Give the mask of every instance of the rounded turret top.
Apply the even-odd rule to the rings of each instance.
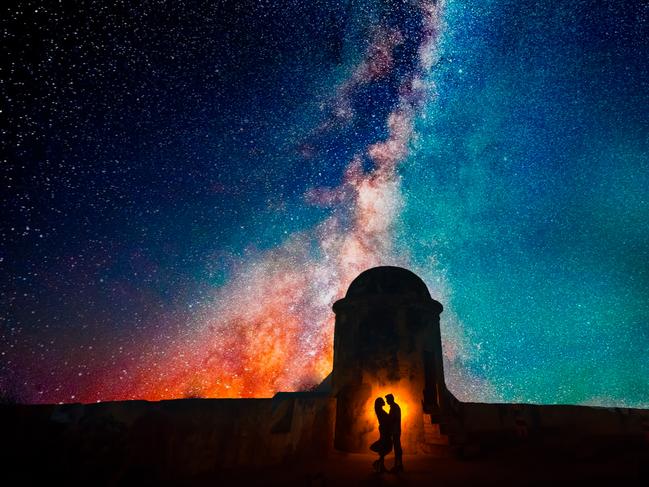
[[[402,295],[415,297],[427,301],[432,299],[426,285],[417,275],[407,269],[391,266],[381,266],[369,269],[363,272],[353,280],[348,289],[345,298],[357,298],[378,295]]]

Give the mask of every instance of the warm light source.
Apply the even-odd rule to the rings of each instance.
[[[363,409],[366,420],[372,427],[367,436],[370,443],[379,438],[378,423],[374,409],[374,403],[376,398],[381,397],[385,400],[385,395],[392,394],[396,403],[401,407],[401,432],[402,430],[401,442],[404,449],[404,453],[414,453],[417,449],[417,443],[423,434],[423,419],[422,421],[423,409],[421,403],[421,399],[417,400],[413,395],[411,389],[404,384],[397,382],[388,384],[376,384],[372,386],[372,392]],[[385,410],[388,411],[389,407],[386,400]]]

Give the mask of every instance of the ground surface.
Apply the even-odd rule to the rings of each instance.
[[[491,485],[636,485],[649,486],[649,477],[641,458],[632,458],[611,460],[593,459],[588,460],[558,459],[550,463],[536,460],[524,452],[518,455],[514,452],[509,459],[484,458],[477,460],[461,460],[453,458],[436,458],[421,456],[404,456],[405,472],[398,474],[377,474],[372,471],[371,464],[376,457],[362,454],[334,454],[325,461],[306,464],[290,468],[275,468],[223,472],[218,476],[223,485],[232,484],[270,486],[290,485],[311,486],[403,486],[413,487],[429,485],[442,486]],[[392,466],[392,458],[388,458],[387,467]]]

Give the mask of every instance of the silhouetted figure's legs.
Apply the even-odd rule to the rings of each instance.
[[[395,463],[394,468],[391,470],[395,472],[399,471],[403,471],[402,454],[402,449],[400,441],[400,432],[393,434],[393,444],[395,456]]]
[[[378,460],[372,463],[376,472],[381,473],[386,472],[386,469],[384,461],[384,455],[381,455]]]
[[[385,396],[388,405],[390,406],[389,417],[392,428],[392,444],[395,454],[395,464],[391,472],[399,472],[403,471],[402,454],[402,449],[400,441],[401,431],[401,407],[396,403],[392,394],[388,394]]]
[[[379,424],[379,432],[380,436],[378,441],[374,442],[370,447],[371,450],[377,452],[379,455],[379,459],[373,462],[373,467],[376,472],[381,473],[386,471],[384,460],[385,456],[392,448],[392,439],[390,435],[392,425],[390,422],[388,414],[383,408],[385,404],[384,400],[380,397],[375,400],[374,408]]]

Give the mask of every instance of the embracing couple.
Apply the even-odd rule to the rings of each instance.
[[[385,402],[381,396],[375,399],[374,408],[379,424],[379,439],[370,446],[370,449],[378,453],[380,458],[373,463],[375,471],[382,473],[386,471],[384,462],[384,458],[394,447],[395,459],[394,467],[389,471],[394,473],[403,471],[402,458],[402,450],[400,441],[401,431],[401,409],[394,399],[392,394],[385,395]],[[387,401],[389,408],[389,413],[383,409]]]

